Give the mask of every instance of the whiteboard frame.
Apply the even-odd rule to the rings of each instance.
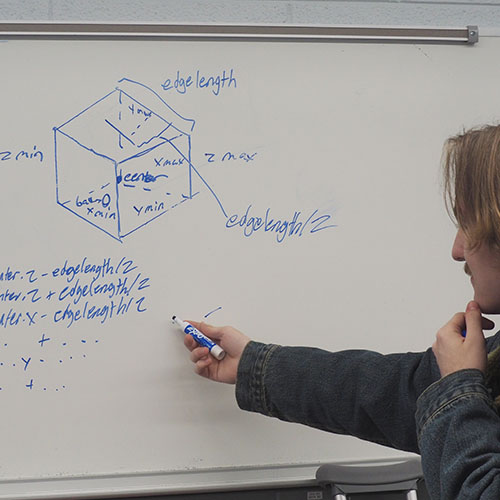
[[[166,495],[240,491],[271,488],[318,487],[316,472],[323,463],[305,463],[303,464],[277,465],[265,465],[257,467],[220,468],[196,470],[197,482],[193,484],[192,477],[193,471],[189,470],[182,471],[83,476],[57,477],[0,481],[0,500],[39,500],[111,498],[139,495]],[[351,462],[343,462],[343,465],[379,466],[395,464],[417,455],[407,453],[400,458],[371,460]]]
[[[217,40],[236,40],[267,41],[271,40],[316,41],[389,42],[466,44],[471,45],[479,41],[479,26],[470,26],[459,28],[400,27],[292,25],[271,25],[261,24],[257,25],[201,24],[120,23],[14,22],[0,23],[0,39],[37,38],[48,38],[63,39],[68,38],[103,39],[171,39],[194,40],[206,39]]]
[[[464,28],[415,28],[304,26],[236,25],[125,24],[121,23],[102,24],[92,23],[75,23],[11,22],[0,24],[0,39],[97,39],[114,40],[139,39],[152,40],[171,39],[184,40],[292,41],[357,42],[434,43],[472,45],[478,42],[479,36],[477,25]],[[283,486],[316,486],[315,473],[321,463],[236,468],[202,469],[170,472],[130,473],[112,475],[35,478],[23,478],[16,480],[0,481],[0,500],[19,500],[38,499],[116,497],[117,495],[194,493],[199,492],[239,490]],[[388,463],[383,460],[369,460],[367,464]],[[193,471],[197,477],[196,485],[192,480]]]

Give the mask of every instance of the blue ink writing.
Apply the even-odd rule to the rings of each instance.
[[[257,155],[257,152],[251,153],[244,152],[238,153],[234,153],[230,151],[226,151],[225,153],[219,154],[209,152],[205,152],[205,157],[208,163],[213,163],[218,162],[222,163],[227,162],[235,162],[235,161],[248,163],[254,161]]]
[[[275,234],[277,243],[282,243],[286,238],[297,237],[301,237],[305,234],[313,234],[320,231],[337,227],[335,224],[327,224],[331,217],[329,214],[318,215],[318,210],[316,209],[306,217],[302,216],[301,211],[295,211],[291,219],[276,219],[272,217],[270,208],[268,208],[263,216],[249,216],[253,205],[249,205],[243,215],[234,214],[229,217],[226,223],[226,228],[231,228],[238,227],[242,229],[244,236],[249,237],[261,230]]]
[[[220,95],[222,90],[233,88],[237,88],[237,79],[235,75],[234,69],[231,68],[227,73],[225,69],[220,73],[215,75],[208,75],[202,74],[200,70],[196,70],[196,73],[192,75],[183,76],[179,70],[177,72],[175,78],[167,78],[161,86],[164,91],[174,90],[180,94],[186,94],[190,88],[203,89],[209,89],[216,96]]]
[[[66,370],[60,369],[56,372],[40,372],[35,369],[33,360],[48,367],[52,362],[65,366],[67,361],[86,358],[92,347],[99,345],[99,338],[90,339],[67,331],[76,325],[82,325],[86,331],[106,333],[100,326],[127,315],[148,313],[147,295],[152,288],[150,278],[143,274],[134,260],[126,257],[94,259],[84,257],[80,259],[64,260],[58,265],[49,266],[45,269],[29,267],[0,266],[0,337],[0,343],[3,347],[0,353],[0,366],[4,370],[12,370],[13,374],[6,378],[8,384],[1,387],[5,393],[17,382],[18,386],[41,392],[48,389],[58,391],[66,386],[60,381],[51,387],[40,379],[48,373],[56,373],[60,376],[65,376]],[[27,356],[30,347],[43,348],[43,356]],[[28,385],[22,375],[29,370],[33,376]],[[72,356],[71,349],[78,349],[78,356]],[[84,327],[88,321],[98,326]],[[59,352],[62,348],[65,352],[64,356]],[[9,332],[16,331],[16,336]]]
[[[18,162],[24,160],[36,160],[40,163],[42,163],[44,159],[44,155],[42,151],[38,150],[36,144],[30,149],[26,150],[22,149],[16,150],[10,150],[0,151],[0,162],[3,162],[11,160]]]

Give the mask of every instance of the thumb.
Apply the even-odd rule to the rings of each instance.
[[[468,303],[465,313],[465,319],[467,335],[466,336],[465,342],[476,342],[479,340],[484,340],[484,336],[482,328],[482,320],[481,311],[477,302],[473,301]]]

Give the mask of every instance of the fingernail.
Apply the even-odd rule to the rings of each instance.
[[[474,301],[472,301],[468,303],[466,311],[478,310],[479,309],[478,304]]]

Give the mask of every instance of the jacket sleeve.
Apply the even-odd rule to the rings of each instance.
[[[407,451],[418,452],[415,421],[416,400],[426,387],[439,378],[439,371],[432,352],[383,355],[372,351],[357,350],[343,351],[334,353],[318,349],[305,347],[288,347],[250,342],[246,347],[239,365],[236,388],[236,398],[240,408],[285,420],[299,423],[336,433],[353,435],[359,438]]]
[[[453,373],[432,384],[418,399],[416,417],[419,443],[422,459],[422,464],[428,490],[432,498],[444,500],[469,499],[480,500],[498,500],[500,496],[500,419],[493,405],[493,401],[485,384],[483,374],[478,370],[468,370]]]

